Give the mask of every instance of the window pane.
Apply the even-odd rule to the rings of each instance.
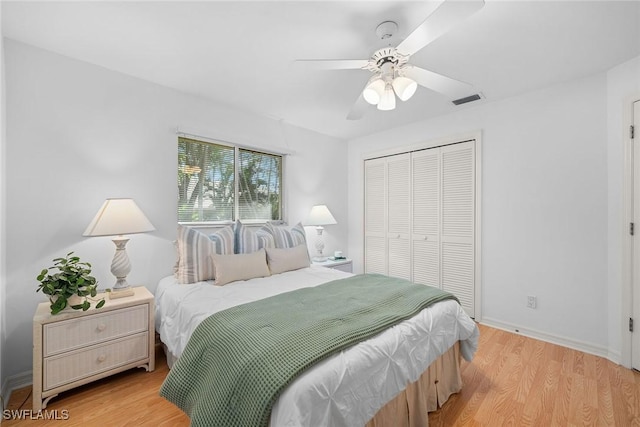
[[[239,192],[238,196],[239,208],[239,219],[244,220],[276,220],[281,218],[281,191],[282,157],[280,156],[239,149]]]
[[[183,138],[179,138],[178,147],[178,222],[200,222],[233,220],[234,204],[234,148]]]

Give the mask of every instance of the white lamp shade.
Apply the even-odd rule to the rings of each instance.
[[[387,84],[383,94],[380,101],[377,106],[378,110],[386,111],[395,109],[396,105],[395,95],[391,85]]]
[[[317,205],[312,207],[312,209],[306,221],[305,220],[305,225],[313,226],[317,226],[330,225],[337,224],[337,222],[329,210],[326,205]]]
[[[393,88],[396,94],[402,101],[406,101],[413,96],[417,89],[417,83],[411,79],[403,76],[399,76],[394,79],[392,83]]]
[[[155,228],[132,199],[107,199],[93,219],[83,234],[83,236],[107,236],[142,233],[155,230]]]
[[[370,83],[366,87],[363,92],[363,96],[366,102],[372,105],[375,105],[379,103],[383,93],[385,89],[385,83],[381,78],[376,78]]]

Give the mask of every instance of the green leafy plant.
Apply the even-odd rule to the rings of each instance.
[[[94,276],[90,276],[91,270],[91,264],[87,262],[81,262],[79,257],[73,256],[73,252],[69,252],[64,258],[57,258],[53,259],[54,265],[47,269],[43,269],[36,279],[41,283],[36,291],[40,291],[47,295],[51,303],[50,307],[52,314],[56,314],[65,309],[67,306],[71,297],[76,296],[83,298],[80,304],[71,305],[71,309],[87,311],[91,305],[90,300],[97,301],[93,299],[97,296],[97,282]],[[101,297],[94,308],[101,308],[105,303],[105,299]]]

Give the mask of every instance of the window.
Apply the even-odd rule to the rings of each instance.
[[[178,141],[178,222],[200,223],[242,220],[255,222],[281,219],[282,183],[282,156],[273,154],[259,152],[231,146],[200,141],[181,137]]]

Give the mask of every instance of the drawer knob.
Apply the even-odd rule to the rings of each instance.
[[[98,331],[101,332],[105,330],[106,329],[106,325],[104,324],[99,324],[97,328]]]
[[[106,356],[104,355],[100,355],[97,360],[99,361],[97,362],[101,362],[100,363],[105,361],[106,360]]]

